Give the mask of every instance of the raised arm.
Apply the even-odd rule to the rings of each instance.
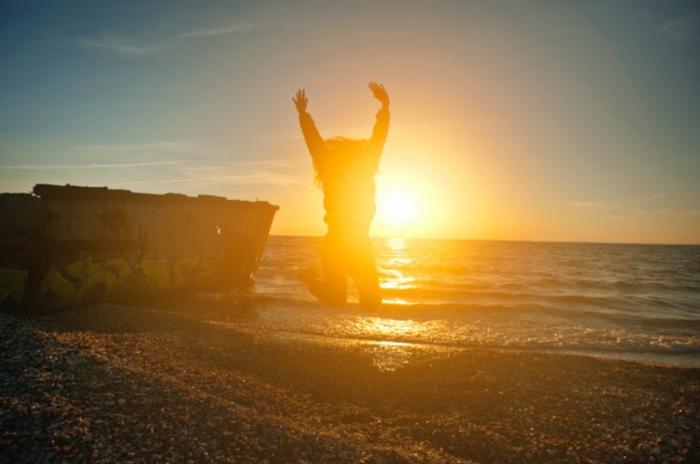
[[[383,85],[373,82],[368,85],[374,96],[382,105],[382,106],[376,115],[376,121],[370,141],[370,147],[372,154],[378,163],[388,134],[390,116],[389,109],[389,97]]]
[[[308,99],[305,94],[305,90],[302,89],[297,91],[296,96],[292,99],[298,112],[301,129],[312,159],[316,162],[323,152],[324,146],[324,142],[311,116],[307,111]]]

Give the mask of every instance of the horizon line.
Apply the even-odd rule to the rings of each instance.
[[[673,242],[615,242],[576,240],[562,240],[506,239],[467,238],[435,237],[407,237],[376,235],[372,235],[370,239],[391,239],[424,240],[454,241],[505,242],[530,243],[539,243],[562,244],[617,245],[668,246],[689,247],[700,247],[700,242],[693,243]],[[306,235],[270,233],[270,237],[312,238],[324,238],[324,235]]]

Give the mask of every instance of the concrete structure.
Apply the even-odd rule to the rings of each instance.
[[[211,196],[190,197],[178,194],[155,195],[96,187],[40,185],[34,186],[34,194],[0,194],[0,304],[2,308],[56,309],[100,301],[125,302],[152,296],[195,291],[226,291],[249,284],[258,265],[277,206],[264,202],[237,201]]]

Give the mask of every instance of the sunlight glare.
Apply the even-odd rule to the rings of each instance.
[[[380,218],[393,225],[406,225],[416,220],[418,216],[418,209],[414,195],[410,191],[398,189],[395,189],[381,196],[378,200],[378,214]]]

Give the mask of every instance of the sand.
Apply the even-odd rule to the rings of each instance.
[[[310,340],[280,339],[252,329],[244,331],[157,309],[102,304],[51,315],[25,317],[0,313],[0,462],[121,461],[226,462],[700,462],[700,369],[684,369],[566,355],[473,349],[437,351],[394,345],[317,343]]]

